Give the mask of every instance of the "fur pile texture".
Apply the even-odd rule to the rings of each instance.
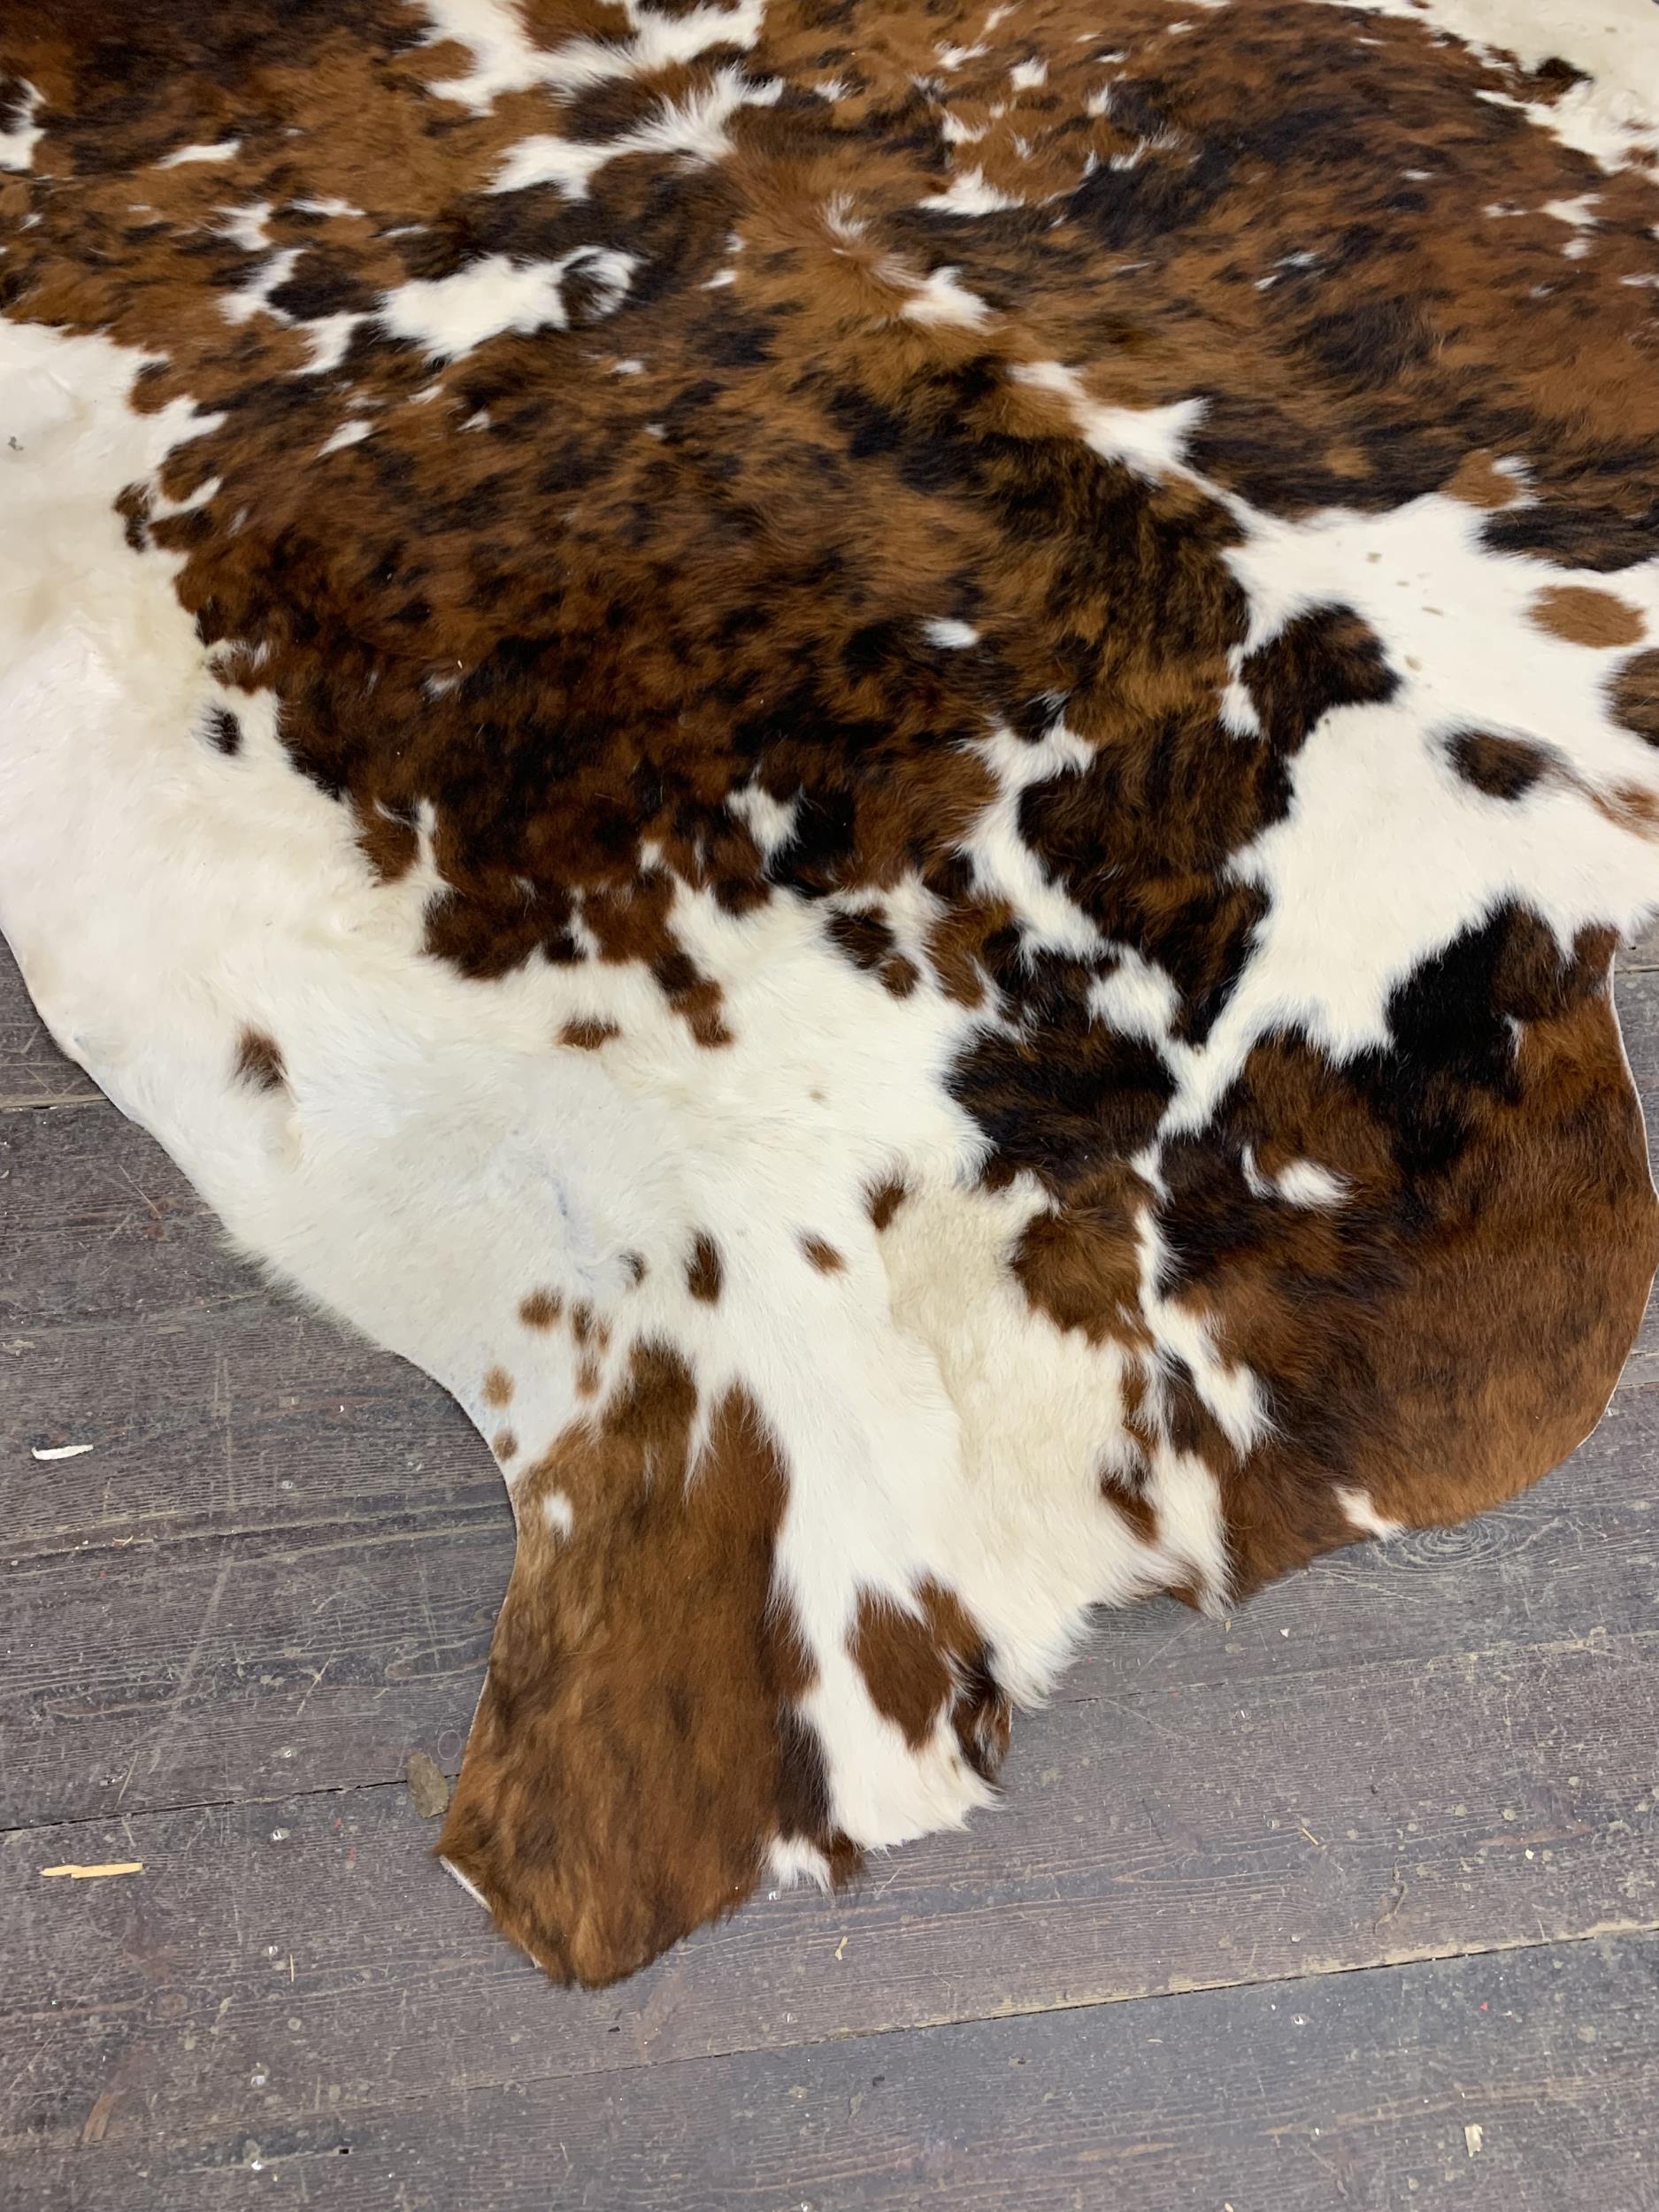
[[[1216,1609],[1333,1546],[1477,1513],[1542,1474],[1594,1424],[1637,1326],[1656,1256],[1655,1202],[1608,986],[1615,943],[1659,904],[1659,13],[1645,0],[0,0],[0,921],[58,1041],[176,1158],[249,1254],[452,1390],[495,1453],[517,1513],[518,1553],[442,1852],[514,1939],[559,1978],[615,1978],[769,1879],[825,1880],[988,1801],[1014,1708],[1041,1697],[1098,1605],[1164,1590]]]

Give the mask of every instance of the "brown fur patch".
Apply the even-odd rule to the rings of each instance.
[[[356,843],[382,883],[396,882],[417,862],[420,842],[413,821],[375,806],[357,810]]]
[[[686,1267],[687,1286],[692,1296],[703,1303],[713,1304],[719,1300],[724,1280],[724,1268],[718,1245],[706,1232],[699,1232],[695,1238]]]
[[[510,1427],[503,1427],[496,1432],[492,1440],[492,1448],[496,1457],[503,1461],[516,1456],[518,1449],[518,1442],[515,1433]]]
[[[526,1326],[538,1330],[548,1330],[557,1325],[563,1314],[563,1301],[557,1293],[545,1289],[537,1289],[526,1296],[520,1302],[518,1310],[520,1318]]]
[[[875,975],[887,991],[897,999],[909,996],[920,979],[919,971],[910,958],[898,951],[896,940],[889,925],[870,910],[832,913],[825,926],[831,940],[855,966]]]
[[[1523,495],[1515,476],[1498,468],[1489,452],[1482,451],[1466,454],[1441,489],[1446,495],[1482,510],[1494,511],[1511,505]]]
[[[1651,840],[1659,833],[1659,801],[1649,790],[1632,783],[1620,783],[1606,793],[1596,793],[1592,801],[1603,817],[1623,831]]]
[[[514,1389],[513,1379],[498,1364],[488,1369],[483,1381],[482,1394],[486,1404],[495,1409],[504,1408],[511,1400]]]
[[[1659,747],[1659,649],[1638,654],[1624,665],[1609,687],[1609,707],[1616,721],[1652,746]]]
[[[1463,732],[1448,741],[1448,754],[1459,777],[1486,795],[1510,802],[1522,798],[1547,775],[1552,764],[1548,751],[1528,741],[1483,732]]]
[[[810,1263],[821,1273],[831,1274],[843,1271],[846,1264],[844,1257],[839,1250],[822,1238],[813,1233],[804,1233],[800,1239],[802,1248]]]
[[[205,725],[205,733],[216,750],[227,757],[234,757],[240,752],[242,742],[242,728],[235,715],[222,708],[214,708],[209,711]]]
[[[596,1050],[622,1033],[618,1025],[607,1020],[591,1019],[578,1019],[566,1022],[560,1033],[560,1042],[569,1048],[588,1051]]]
[[[878,1711],[901,1729],[913,1750],[925,1744],[953,1686],[948,1655],[937,1647],[926,1617],[907,1614],[890,1601],[864,1593],[860,1596],[850,1649]]]
[[[1104,1501],[1127,1522],[1136,1536],[1148,1545],[1156,1545],[1159,1540],[1159,1523],[1156,1509],[1142,1494],[1118,1478],[1109,1475],[1102,1478],[1101,1489]]]
[[[925,1745],[947,1705],[964,1756],[983,1779],[994,1778],[1006,1747],[1010,1715],[1008,1702],[995,1679],[984,1637],[955,1595],[929,1578],[914,1593],[921,1610],[914,1615],[868,1590],[860,1594],[849,1648],[877,1710],[900,1728],[913,1750]]]
[[[1079,1330],[1093,1344],[1141,1336],[1137,1214],[1148,1194],[1141,1179],[1125,1163],[1098,1171],[1064,1210],[1038,1214],[1025,1229],[1013,1253],[1012,1268],[1032,1304],[1063,1330]]]
[[[1390,1015],[1406,1071],[1380,1055],[1335,1071],[1319,1053],[1292,1039],[1263,1041],[1206,1140],[1165,1148],[1165,1289],[1209,1321],[1219,1352],[1270,1380],[1274,1432],[1241,1458],[1212,1421],[1189,1377],[1172,1376],[1164,1391],[1171,1441],[1202,1454],[1217,1475],[1239,1595],[1354,1538],[1333,1486],[1363,1488],[1379,1515],[1414,1526],[1448,1525],[1509,1498],[1568,1455],[1599,1417],[1641,1313],[1659,1248],[1659,1212],[1648,1185],[1639,1107],[1626,1082],[1607,984],[1611,934],[1586,931],[1569,957],[1538,918],[1509,907],[1448,949],[1394,995]],[[1266,1175],[1287,1159],[1314,1158],[1342,1179],[1346,1194],[1337,1207],[1240,1206],[1238,1151],[1271,1133],[1257,1166]],[[1307,1300],[1317,1285],[1321,1325],[1309,1330]]]
[[[1590,587],[1567,586],[1550,588],[1540,593],[1532,603],[1531,618],[1537,626],[1567,641],[1590,648],[1605,649],[1636,645],[1645,634],[1645,620],[1641,611],[1609,592]]]
[[[907,1186],[902,1180],[889,1179],[870,1190],[867,1198],[867,1210],[872,1225],[878,1233],[885,1233],[909,1194]]]
[[[269,1034],[246,1026],[239,1035],[234,1071],[237,1078],[255,1089],[269,1093],[282,1089],[286,1084],[286,1068],[280,1048]]]

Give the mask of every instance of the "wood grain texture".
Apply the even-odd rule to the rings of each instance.
[[[146,2102],[143,2081],[112,2079],[92,2107],[63,2113],[67,2148],[50,2136],[11,2154],[6,2172],[19,2202],[102,2212],[209,2212],[264,2200],[345,2212],[432,2212],[511,2205],[611,2212],[907,2212],[933,2203],[989,2212],[1095,2212],[1095,2208],[1214,2207],[1217,2212],[1327,2212],[1334,2205],[1457,2212],[1651,2212],[1659,2202],[1659,2057],[1650,2027],[1659,1993],[1659,1943],[1602,1940],[1206,1993],[1173,2004],[1108,2006],[674,2064],[638,2065],[588,2085],[510,2078],[419,2100],[403,2095],[400,2050],[380,2051],[381,2100],[373,2108],[342,2109],[326,2073],[312,2078],[310,2109],[293,2119],[258,2108],[263,2077],[285,2070],[284,2036],[304,2068],[303,2012],[250,2076],[246,2114],[208,2131],[167,2130],[135,2161],[119,2124],[123,2106]]]
[[[4,1840],[4,1893],[19,1916],[0,2011],[0,2041],[22,2036],[49,1993],[72,2007],[78,2026],[12,2088],[0,2132],[35,2133],[134,2066],[173,2124],[224,2126],[244,2111],[249,2077],[265,2064],[266,2119],[296,2120],[320,2075],[347,2108],[381,2097],[371,2055],[396,2046],[402,2095],[795,2043],[1492,1948],[1659,1926],[1659,1823],[1653,1753],[1659,1738],[1659,1630],[1450,1657],[1098,1699],[1041,1717],[1016,1743],[1005,1810],[899,1852],[841,1899],[796,1892],[762,1900],[616,1991],[554,1993],[504,1946],[474,1903],[431,1864],[432,1833],[403,1785],[18,1832]],[[83,1887],[40,1882],[42,1865],[138,1858],[142,1877]],[[110,2125],[143,2140],[143,2109]]]
[[[1620,950],[1617,964],[1620,974],[1632,973],[1640,971],[1659,969],[1659,922],[1655,922]]]
[[[0,1110],[97,1101],[102,1095],[89,1078],[57,1049],[34,1009],[9,949],[0,938]]]
[[[0,1337],[0,1517],[7,1556],[43,1557],[88,1549],[173,1546],[262,1531],[303,1548],[312,1532],[466,1502],[511,1521],[498,1474],[459,1409],[398,1359],[259,1290],[194,1314],[24,1330]],[[73,1458],[42,1464],[33,1451],[75,1442],[93,1448]]]

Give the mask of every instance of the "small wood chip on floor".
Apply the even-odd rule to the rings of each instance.
[[[406,1763],[405,1776],[417,1812],[423,1818],[434,1817],[444,1813],[449,1801],[449,1785],[438,1763],[426,1753],[418,1749],[410,1754]]]
[[[110,2116],[120,2092],[106,2090],[99,2094],[90,2110],[82,2129],[81,2139],[83,2145],[96,2144],[104,2141]]]
[[[76,1880],[103,1878],[133,1874],[142,1870],[143,1862],[120,1862],[84,1864],[70,1863],[48,1867],[40,1870],[42,1878],[65,1877]]]

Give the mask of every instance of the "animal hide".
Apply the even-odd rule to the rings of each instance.
[[[518,1548],[441,1851],[510,1935],[557,1978],[617,1978],[768,1879],[841,1879],[866,1852],[957,1822],[990,1799],[1013,1708],[1041,1698],[1098,1605],[1165,1590],[1215,1610],[1333,1546],[1477,1513],[1540,1476],[1594,1424],[1636,1328],[1655,1260],[1655,1203],[1608,986],[1615,941],[1659,902],[1659,17],[1646,0],[59,0],[0,4],[0,921],[60,1045],[168,1149],[252,1257],[444,1383],[488,1440],[515,1507]]]

